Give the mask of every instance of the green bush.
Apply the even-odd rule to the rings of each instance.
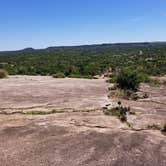
[[[136,91],[138,89],[140,82],[142,82],[137,71],[135,71],[128,69],[123,69],[125,70],[121,70],[117,76],[117,86],[121,89],[125,90],[129,90]]]
[[[0,79],[5,78],[8,76],[8,75],[7,71],[6,71],[2,69],[0,69]]]
[[[54,74],[51,76],[54,78],[65,78],[65,77],[64,73],[60,73],[62,72]]]

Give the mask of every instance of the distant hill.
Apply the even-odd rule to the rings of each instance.
[[[28,48],[26,48],[20,51],[24,52],[31,52],[36,50],[30,47]]]
[[[51,50],[49,51],[60,49],[87,49],[91,48],[89,49],[104,47],[110,48],[121,47],[139,47],[156,46],[166,46],[166,42],[136,42],[134,43],[110,43],[98,44],[86,45],[70,46],[54,46],[43,49],[39,49],[31,48],[32,47],[25,48],[21,50],[5,51],[0,51],[0,53],[4,53],[8,52],[6,53],[19,52],[27,52],[42,51],[46,51]]]

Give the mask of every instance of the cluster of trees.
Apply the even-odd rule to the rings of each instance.
[[[166,43],[130,43],[128,44],[112,44],[94,45],[88,46],[66,47],[55,47],[44,49],[38,50],[30,49],[26,49],[21,51],[5,52],[0,52],[0,68],[7,70],[8,73],[12,75],[52,75],[58,73],[68,77],[89,77],[100,74],[104,72],[111,67],[113,71],[117,71],[127,67],[138,71],[146,73],[150,75],[161,75],[166,74]]]

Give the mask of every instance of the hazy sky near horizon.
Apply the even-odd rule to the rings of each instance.
[[[39,48],[44,48],[49,46],[70,45],[95,44],[100,43],[134,42],[147,41],[166,41],[166,0],[0,0],[0,50],[14,50],[28,47]]]

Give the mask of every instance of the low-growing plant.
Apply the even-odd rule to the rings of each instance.
[[[52,109],[54,110],[46,111],[32,111],[25,113],[28,115],[46,115],[58,113],[64,113],[64,110],[58,110]]]
[[[105,81],[108,83],[116,83],[117,81],[117,77],[115,76],[114,76],[109,79]]]
[[[140,92],[136,92],[129,90],[127,90],[124,92],[125,96],[124,94],[124,99],[130,100],[134,100],[135,101],[139,99],[144,99],[149,97],[147,93]]]
[[[126,122],[127,120],[127,112],[129,112],[130,111],[130,107],[124,107],[122,106],[120,100],[118,103],[118,106],[111,109],[109,109],[104,111],[105,115],[117,116],[121,121],[122,122]]]
[[[158,79],[152,79],[154,78],[150,79],[149,84],[152,86],[156,86],[156,87],[160,86],[161,83],[160,82]]]
[[[65,73],[58,72],[60,73],[53,74],[52,77],[55,78],[63,78],[67,77],[63,74]]]
[[[142,94],[142,96],[140,96],[134,91],[130,90],[126,90],[116,89],[118,90],[114,90],[110,91],[108,97],[111,98],[119,98],[129,100],[133,100],[148,98],[148,94],[146,93]]]
[[[72,74],[68,76],[70,77],[68,78],[79,78],[90,79],[94,79],[94,77],[90,75],[83,75],[85,76],[76,74]]]
[[[7,78],[8,74],[6,70],[0,69],[0,79],[5,78]]]
[[[124,99],[131,100],[129,99],[135,100],[139,99],[138,98],[135,92],[131,90],[125,90],[124,93]]]
[[[118,89],[116,90],[110,91],[109,95],[107,96],[110,98],[124,98],[125,94],[126,93],[122,90]]]

